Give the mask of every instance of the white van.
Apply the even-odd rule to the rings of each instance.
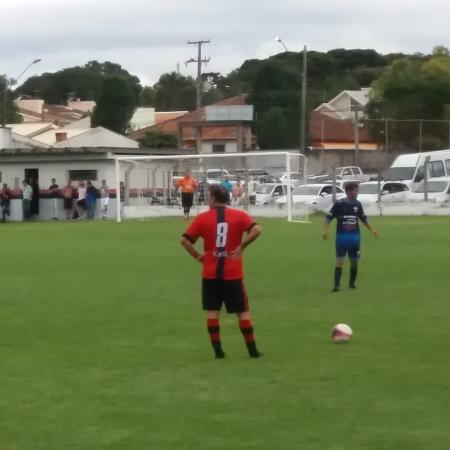
[[[450,176],[450,150],[434,151],[410,154],[399,155],[394,161],[386,174],[385,181],[401,181],[407,184],[410,188],[414,187],[424,179],[424,165],[426,157],[430,157],[428,168],[428,177],[434,178]]]

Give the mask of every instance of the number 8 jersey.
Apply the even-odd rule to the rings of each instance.
[[[236,258],[232,258],[228,255],[237,248],[241,243],[244,233],[249,232],[256,224],[254,220],[247,214],[240,210],[223,207],[217,207],[198,215],[194,220],[183,236],[194,244],[198,238],[203,238],[204,244],[203,279],[241,280],[243,277],[243,268],[242,257]]]

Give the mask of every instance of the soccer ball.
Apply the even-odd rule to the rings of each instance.
[[[333,342],[338,343],[343,343],[348,342],[351,340],[353,332],[352,331],[351,327],[345,324],[338,324],[333,327],[331,335]]]

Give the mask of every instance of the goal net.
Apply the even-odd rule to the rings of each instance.
[[[213,184],[222,184],[230,192],[230,207],[246,209],[254,217],[278,217],[293,221],[307,222],[310,212],[306,204],[295,202],[293,193],[298,185],[306,183],[307,160],[302,154],[287,152],[248,152],[248,153],[157,156],[115,156],[116,174],[116,189],[120,194],[120,208],[117,208],[117,220],[177,216],[183,215],[180,192],[177,183],[187,173],[197,181],[198,187],[195,193],[191,213],[193,215],[208,209],[208,187]]]

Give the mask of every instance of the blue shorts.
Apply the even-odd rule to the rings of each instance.
[[[344,258],[348,255],[349,259],[353,261],[357,261],[360,257],[360,238],[359,234],[354,236],[338,236],[336,240],[336,257],[340,259]]]

